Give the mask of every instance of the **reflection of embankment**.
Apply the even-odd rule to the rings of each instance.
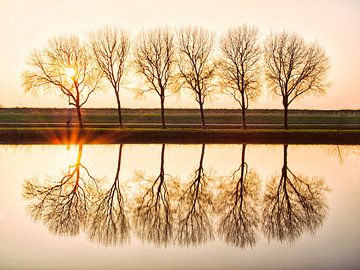
[[[360,138],[360,132],[356,130],[317,130],[307,129],[290,130],[286,131],[274,129],[251,129],[245,131],[229,126],[220,127],[203,130],[196,127],[162,129],[154,127],[141,126],[136,128],[125,128],[121,129],[107,128],[91,128],[79,129],[73,128],[69,129],[63,128],[6,128],[0,129],[0,143],[13,144],[89,144],[103,144],[144,143],[179,143],[204,144],[219,143],[224,144],[247,143],[261,143],[266,144],[270,143],[289,144],[359,144]]]
[[[117,165],[114,179],[106,187],[104,182],[91,176],[88,169],[81,163],[83,145],[79,145],[76,164],[69,166],[68,170],[59,177],[40,183],[37,179],[24,181],[24,196],[29,202],[29,209],[32,217],[45,223],[51,232],[55,234],[74,236],[82,230],[87,232],[89,239],[103,245],[121,245],[130,241],[131,232],[135,232],[142,241],[165,246],[172,244],[184,246],[205,244],[217,236],[235,247],[245,248],[256,244],[257,234],[261,231],[269,240],[294,241],[306,232],[313,234],[320,228],[326,217],[326,197],[328,190],[322,179],[305,177],[290,170],[287,162],[288,146],[284,144],[283,165],[280,178],[274,177],[267,184],[262,195],[261,190],[261,182],[256,172],[250,169],[246,161],[246,144],[242,145],[240,165],[228,175],[216,178],[204,167],[205,145],[202,145],[198,164],[187,182],[167,174],[165,164],[165,144],[161,145],[159,170],[155,177],[147,177],[136,173],[136,178],[129,180],[122,179],[121,170],[123,155],[123,145],[119,146]],[[131,195],[125,184],[131,183],[136,186]]]

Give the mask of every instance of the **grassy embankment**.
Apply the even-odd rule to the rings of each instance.
[[[360,144],[360,111],[316,111],[298,110],[290,112],[289,121],[291,129],[286,131],[280,130],[282,122],[282,110],[251,110],[248,114],[249,129],[245,131],[240,128],[241,120],[238,110],[206,110],[206,122],[211,125],[205,131],[199,127],[200,119],[197,110],[172,109],[166,111],[166,121],[171,127],[164,130],[159,128],[160,116],[160,111],[156,109],[127,109],[123,111],[125,128],[121,129],[115,128],[117,124],[117,118],[116,111],[112,109],[83,109],[86,129],[80,131],[76,128],[68,129],[64,128],[68,119],[76,122],[76,116],[74,110],[62,109],[0,109],[0,143],[76,143],[80,142],[87,143],[240,143],[244,142],[255,143],[321,143],[344,144]]]
[[[32,126],[43,126],[47,124],[52,127],[58,125],[64,127],[66,122],[70,119],[76,125],[76,112],[72,109],[47,109],[13,108],[11,109],[0,109],[0,125],[4,126],[8,126],[12,125],[16,127],[25,125],[29,123],[36,123]],[[304,125],[303,129],[308,125],[326,125],[326,128],[345,128],[344,125],[352,125],[360,127],[360,110],[327,111],[313,110],[291,110],[289,113],[289,125]],[[83,109],[84,124],[93,127],[102,127],[107,125],[112,126],[117,124],[117,113],[115,109]],[[156,109],[125,109],[123,112],[123,121],[125,125],[140,124],[152,124],[156,125],[160,124],[160,110]],[[282,110],[249,110],[247,113],[247,121],[249,125],[256,125],[260,128],[264,125],[277,125],[281,126],[283,119]],[[236,125],[241,124],[241,118],[239,110],[210,109],[205,111],[205,115],[207,124]],[[180,124],[199,125],[201,122],[198,109],[167,109],[165,117],[168,124]]]

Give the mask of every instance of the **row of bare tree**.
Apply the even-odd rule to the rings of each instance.
[[[131,48],[132,41],[129,32],[113,27],[106,27],[91,34],[88,42],[82,44],[76,36],[52,38],[42,50],[35,50],[29,59],[28,68],[22,75],[25,91],[32,91],[56,89],[68,98],[69,104],[77,108],[79,126],[82,127],[81,107],[87,102],[91,94],[104,87],[101,82],[108,82],[114,90],[117,102],[120,128],[123,124],[121,110],[120,89],[129,89],[123,77],[131,71],[139,76],[137,89],[140,93],[153,92],[159,96],[161,111],[162,127],[165,128],[165,98],[184,89],[190,90],[199,106],[203,128],[206,127],[204,112],[205,101],[214,93],[224,93],[230,95],[239,104],[242,116],[243,128],[246,128],[246,111],[250,104],[260,95],[264,79],[269,89],[275,94],[281,96],[284,109],[284,129],[288,128],[288,107],[295,99],[306,94],[315,94],[324,93],[328,85],[327,78],[329,67],[329,60],[324,50],[316,43],[309,43],[296,33],[282,32],[269,34],[264,43],[260,42],[257,28],[243,25],[229,30],[220,37],[218,49],[215,43],[215,33],[198,26],[185,27],[175,30],[168,27],[159,27],[142,31],[136,38]]]
[[[281,241],[293,241],[306,232],[313,234],[320,228],[326,217],[327,209],[326,200],[328,189],[323,179],[307,177],[293,172],[289,167],[287,160],[288,146],[284,144],[283,165],[280,176],[275,176],[267,183],[263,196],[261,190],[261,181],[257,173],[250,169],[246,161],[246,145],[243,145],[239,157],[239,165],[228,175],[217,177],[204,167],[206,145],[202,145],[198,163],[188,180],[183,182],[167,173],[165,167],[166,144],[161,146],[159,170],[156,176],[147,178],[138,172],[130,181],[122,178],[121,167],[124,146],[120,144],[116,171],[110,185],[105,186],[103,179],[95,179],[81,161],[83,146],[79,145],[77,161],[61,176],[43,183],[36,180],[25,180],[24,185],[24,196],[29,202],[28,206],[32,217],[45,223],[51,232],[62,235],[75,235],[85,229],[91,239],[105,245],[123,244],[129,240],[131,229],[144,241],[148,241],[157,245],[166,245],[174,243],[181,245],[198,245],[214,238],[214,221],[216,221],[218,235],[228,243],[241,248],[255,245],[257,238],[257,231],[260,227],[267,239],[277,239]]]

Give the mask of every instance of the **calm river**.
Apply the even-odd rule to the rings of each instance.
[[[311,145],[153,145],[0,145],[0,269],[283,269],[360,269],[360,146]]]

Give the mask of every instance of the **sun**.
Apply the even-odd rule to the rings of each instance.
[[[76,74],[76,72],[74,68],[72,67],[67,67],[69,68],[65,68],[64,71],[65,75],[70,79],[73,80],[75,78]]]

